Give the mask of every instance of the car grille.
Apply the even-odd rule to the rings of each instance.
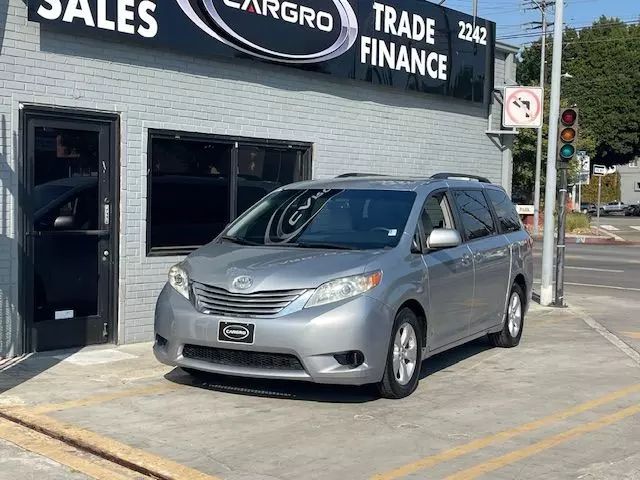
[[[270,370],[284,370],[299,371],[304,370],[302,364],[296,356],[290,354],[274,353],[266,353],[199,346],[187,344],[183,349],[183,357],[198,360],[219,365],[252,368]]]
[[[194,282],[193,287],[197,308],[206,313],[234,316],[247,316],[254,317],[275,315],[280,312],[301,295],[306,290],[278,290],[241,294],[233,293],[221,288]]]

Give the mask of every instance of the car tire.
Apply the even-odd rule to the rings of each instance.
[[[522,336],[524,326],[525,308],[525,294],[520,284],[514,283],[510,292],[503,328],[500,332],[489,334],[489,340],[493,346],[505,348],[511,348],[518,345]]]
[[[382,380],[377,385],[379,395],[384,398],[395,399],[403,398],[411,394],[417,387],[420,375],[422,357],[423,337],[422,325],[417,316],[410,308],[404,308],[398,312],[395,318],[390,340],[385,369]]]

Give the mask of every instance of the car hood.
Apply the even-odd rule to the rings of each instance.
[[[309,288],[314,288],[332,279],[364,273],[367,264],[376,257],[386,252],[380,250],[358,251],[331,250],[272,246],[244,246],[228,243],[212,243],[197,250],[188,257],[185,263],[191,280],[223,288],[233,292],[248,293],[267,290],[283,290]],[[252,280],[251,287],[241,290],[234,288],[233,282],[238,276],[250,276]]]

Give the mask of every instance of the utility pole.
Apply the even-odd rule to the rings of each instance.
[[[533,232],[534,236],[539,236],[539,220],[540,198],[540,189],[542,161],[543,137],[543,129],[544,119],[543,123],[538,130],[537,139],[536,161],[535,174],[534,199],[534,223]],[[531,0],[535,7],[539,9],[541,13],[541,55],[540,78],[540,87],[544,89],[546,66],[546,47],[547,25],[547,8],[554,3],[547,0]]]
[[[563,39],[563,27],[564,1],[558,1],[555,5],[555,11],[553,47],[549,126],[546,174],[544,230],[540,303],[545,306],[551,305],[554,299],[553,278],[554,248],[554,211],[556,203],[556,189],[557,185],[556,172],[556,166],[558,131],[560,108],[561,78]]]

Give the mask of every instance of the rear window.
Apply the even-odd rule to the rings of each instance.
[[[467,239],[471,240],[495,234],[496,230],[488,204],[481,190],[454,190],[453,194],[460,213],[465,233]]]
[[[519,216],[514,205],[502,190],[487,189],[486,191],[498,217],[499,222],[502,230],[505,233],[520,231],[522,227]]]

